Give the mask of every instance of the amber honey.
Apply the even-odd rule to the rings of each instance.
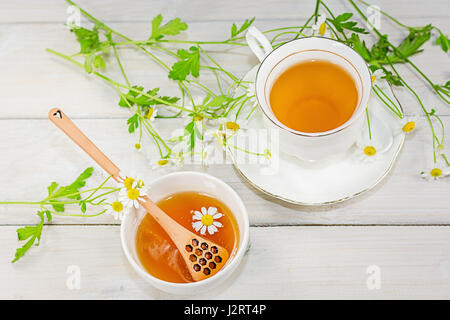
[[[336,128],[348,121],[354,112],[357,105],[358,97],[357,88],[351,75],[341,67],[333,63],[319,60],[312,60],[294,65],[281,74],[272,87],[270,94],[270,103],[273,113],[279,121],[288,127],[297,131],[312,133],[328,131]]]
[[[191,192],[184,192],[171,195],[156,203],[159,207],[177,222],[189,230],[209,240],[214,242],[228,250],[231,259],[237,249],[239,241],[239,229],[235,218],[232,213],[226,205],[220,201],[206,194]],[[194,282],[182,257],[177,248],[168,235],[156,221],[154,218],[147,214],[141,222],[138,228],[136,238],[136,247],[138,256],[145,269],[152,275],[162,280],[177,283],[181,283]],[[200,220],[193,220],[193,216],[196,210],[200,212],[202,207],[208,208],[211,207],[217,208],[217,212],[223,215],[219,218],[214,220],[223,225],[217,228],[218,231],[211,234],[206,230],[205,234],[201,234],[193,228],[193,223]],[[203,219],[206,224],[211,223],[210,219]]]

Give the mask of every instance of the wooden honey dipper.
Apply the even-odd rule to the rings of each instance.
[[[226,263],[229,257],[229,253],[225,248],[190,231],[178,223],[170,217],[146,196],[142,196],[143,200],[139,200],[140,205],[157,221],[166,232],[172,240],[181,254],[193,279],[199,281],[212,276],[218,272]],[[124,183],[124,178],[120,176],[120,170],[90,139],[58,108],[54,108],[49,111],[49,119],[94,160],[101,167],[119,183]]]

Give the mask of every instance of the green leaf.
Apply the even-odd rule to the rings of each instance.
[[[17,235],[19,241],[23,241],[29,239],[24,245],[16,250],[15,256],[12,262],[16,262],[18,260],[31,248],[33,244],[39,245],[41,237],[42,230],[44,222],[44,211],[38,211],[37,214],[40,218],[40,222],[35,226],[28,226],[17,229]]]
[[[170,103],[176,103],[179,99],[178,97],[158,96],[159,88],[146,91],[146,95],[132,90],[122,96],[119,102],[119,106],[128,108],[131,106],[137,105],[141,107],[142,114],[145,115],[148,110],[149,106],[166,104],[163,102]],[[144,91],[144,88],[139,86],[133,86],[133,88],[142,92]],[[157,97],[157,100],[151,97]]]
[[[82,200],[82,201],[79,202],[80,209],[82,212],[83,213],[87,212],[86,211],[86,202]]]
[[[52,182],[50,186],[47,187],[49,196],[53,193],[54,189],[55,191],[58,186],[58,183],[54,182]]]
[[[351,21],[347,21],[354,15],[351,13],[344,13],[332,19],[328,18],[326,19],[331,22],[339,32],[344,32],[344,29],[349,30],[356,33],[367,34],[369,33],[363,28],[357,27],[357,22]]]
[[[93,62],[95,68],[100,69],[105,69],[106,65],[106,64],[102,56],[100,55],[96,55]]]
[[[420,30],[411,30],[408,36],[399,44],[391,55],[389,55],[389,61],[392,63],[405,62],[405,58],[409,58],[409,57],[422,51],[424,51],[419,49],[423,44],[429,40],[431,36],[431,25],[429,25]],[[382,63],[388,63],[387,58],[384,62],[383,60]]]
[[[93,69],[93,65],[95,58],[95,54],[93,53],[91,54],[90,54],[85,57],[84,68],[87,73],[92,73]]]
[[[94,26],[93,30],[91,30],[81,27],[76,27],[71,29],[71,30],[75,35],[80,45],[80,53],[90,53],[94,52],[99,48],[100,44],[98,28]]]
[[[193,45],[189,50],[181,49],[177,51],[177,55],[181,60],[175,63],[172,67],[168,75],[170,79],[177,80],[185,80],[188,74],[190,74],[195,77],[199,77],[200,63],[200,56],[199,49]]]
[[[125,96],[124,94],[125,98],[121,96],[121,98],[119,102],[119,106],[129,108],[129,107],[134,105],[135,103],[135,98],[141,93],[134,91],[136,90],[129,90],[129,91]],[[141,86],[136,86],[131,87],[142,92],[145,89]]]
[[[246,30],[251,26],[255,19],[255,17],[254,17],[250,19],[246,19],[245,21],[239,29],[238,28],[236,24],[234,22],[231,28],[231,37],[229,38],[233,38],[240,34]]]
[[[180,18],[176,18],[172,20],[161,26],[163,19],[162,14],[158,14],[152,21],[152,33],[149,39],[153,39],[158,40],[162,38],[166,35],[176,35],[188,28],[187,23],[181,22]]]
[[[138,114],[135,114],[127,120],[128,128],[129,133],[133,133],[139,126],[139,121]]]
[[[216,96],[208,102],[205,106],[210,107],[216,107],[220,106],[225,103],[229,102],[231,98],[229,96],[223,95],[220,95]]]
[[[440,36],[437,38],[436,43],[436,44],[441,46],[442,50],[447,53],[450,45],[450,42],[448,36],[445,35],[440,32]]]
[[[57,198],[62,200],[65,196],[69,199],[73,199],[80,200],[81,198],[79,194],[79,189],[85,186],[87,178],[91,177],[93,171],[93,167],[89,167],[80,174],[74,182],[67,186],[63,186],[58,189],[54,191],[56,187],[53,182],[49,187],[52,192],[50,199],[52,203],[52,206],[56,212],[64,212],[65,209],[64,204],[60,204],[58,200],[54,200]]]
[[[396,75],[395,75],[391,72],[387,70],[383,70],[384,74],[381,78],[382,78],[388,81],[390,84],[398,86],[403,86],[403,83],[400,78]]]
[[[348,44],[356,51],[368,62],[370,61],[372,57],[371,53],[366,46],[365,42],[361,40],[358,34],[352,33],[351,36],[348,41]]]

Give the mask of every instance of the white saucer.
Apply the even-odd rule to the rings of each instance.
[[[276,170],[271,174],[264,173],[260,166],[243,161],[239,161],[230,153],[234,165],[244,178],[255,187],[265,193],[276,198],[292,203],[304,205],[323,205],[335,203],[353,198],[369,190],[379,183],[390,171],[403,144],[405,136],[401,134],[396,134],[400,129],[400,121],[372,94],[368,108],[371,125],[372,141],[377,144],[377,151],[382,154],[373,161],[362,161],[358,154],[356,144],[348,152],[333,159],[311,163],[285,153],[280,150]],[[258,106],[246,126],[249,129],[264,129],[263,115]],[[255,67],[244,76],[243,81],[254,81],[256,75],[257,67]],[[367,125],[360,134],[368,136]],[[236,92],[237,96],[243,92]]]

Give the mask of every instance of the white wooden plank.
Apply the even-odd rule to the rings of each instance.
[[[205,169],[199,165],[186,167],[185,169],[204,170],[222,179],[239,192],[249,210],[250,220],[253,225],[330,224],[450,224],[450,199],[449,194],[450,180],[424,181],[418,173],[426,168],[427,160],[431,154],[428,147],[431,139],[427,125],[422,118],[415,136],[409,137],[395,167],[385,181],[369,192],[349,201],[331,206],[311,208],[287,204],[273,199],[252,188],[235,171],[231,165],[213,165]],[[52,180],[65,184],[69,183],[85,168],[93,165],[97,168],[90,158],[60,132],[47,120],[1,120],[0,125],[0,148],[2,152],[0,159],[0,166],[3,170],[0,180],[1,201],[27,200],[32,201],[40,200],[46,196],[46,187]],[[132,149],[137,137],[128,134],[123,120],[75,120],[81,129],[97,143],[125,172],[134,170],[146,181],[150,181],[165,172],[152,170],[153,163],[158,159],[155,153],[148,152],[137,153]],[[0,206],[0,224],[35,223],[33,207],[10,206]],[[55,223],[114,223],[110,216],[97,218],[81,219],[56,218]],[[169,133],[175,127],[160,123],[159,127],[163,135]],[[104,179],[100,174],[93,179],[92,186]],[[443,117],[446,126],[450,125],[450,117]]]
[[[14,264],[9,263],[17,244],[14,227],[4,227],[0,228],[0,261],[0,282],[2,286],[0,298],[5,299],[166,299],[180,298],[201,299],[316,299],[450,299],[450,227],[293,227],[251,228],[252,246],[239,269],[226,284],[203,294],[192,296],[173,296],[154,289],[139,278],[129,265],[120,247],[119,227],[55,226],[45,228],[41,245],[32,249],[22,260]],[[66,286],[68,266],[79,266],[81,273],[81,290],[69,290]],[[380,269],[380,289],[369,290],[366,283],[369,276],[367,268],[374,265]]]
[[[245,19],[254,16],[266,19],[280,18],[291,19],[304,18],[310,16],[314,9],[315,1],[268,0],[263,3],[256,1],[243,1],[211,2],[206,0],[186,1],[182,0],[148,1],[140,1],[128,2],[132,5],[125,5],[119,0],[104,0],[96,1],[80,0],[75,2],[95,16],[105,21],[148,21],[160,11],[169,17],[184,16],[187,21],[193,20],[197,21],[201,20],[205,21],[228,20],[232,21]],[[12,2],[1,2],[0,7],[0,22],[5,23],[17,22],[28,23],[56,22],[61,23],[65,22],[68,4],[64,1],[58,0],[42,0],[36,3],[25,0],[20,0]],[[397,18],[406,19],[416,19],[445,16],[446,12],[442,9],[448,3],[444,0],[433,0],[433,6],[427,6],[425,11],[423,2],[402,0],[393,2],[388,0],[369,1],[392,14]],[[335,10],[351,10],[350,4],[345,1],[337,0],[328,0],[326,5]]]

